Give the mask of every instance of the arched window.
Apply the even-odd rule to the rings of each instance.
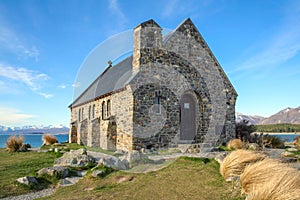
[[[102,119],[105,119],[106,115],[105,117],[106,111],[105,101],[103,101],[102,104]]]
[[[78,120],[81,121],[81,108],[79,108],[78,115]]]
[[[81,113],[81,120],[85,119],[84,118],[84,108],[82,108]]]
[[[155,109],[156,113],[161,113],[161,106],[160,108],[161,104],[160,100],[161,96],[161,91],[157,90],[159,91],[155,91]]]
[[[107,102],[107,117],[110,117],[111,113],[111,102],[109,99]]]
[[[91,119],[91,104],[89,107],[88,114],[88,118]]]
[[[92,118],[95,118],[95,105],[93,103],[92,110]]]

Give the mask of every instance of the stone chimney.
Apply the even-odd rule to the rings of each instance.
[[[138,25],[134,30],[134,39],[133,58],[132,65],[133,67],[132,72],[133,74],[139,71],[141,63],[141,59],[142,55],[141,56],[141,51],[147,50],[156,49],[162,48],[162,29],[155,21],[151,19]]]

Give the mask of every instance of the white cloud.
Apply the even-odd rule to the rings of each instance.
[[[54,95],[53,94],[49,94],[41,92],[37,93],[47,99],[54,97]]]
[[[65,84],[60,84],[58,87],[58,88],[63,89],[67,88],[67,85]]]
[[[21,40],[22,36],[18,34],[7,26],[2,23],[0,25],[0,52],[10,52],[14,54],[19,58],[34,58],[36,62],[37,61],[38,61],[39,54],[39,50],[38,49],[35,45],[31,45],[25,44],[25,42]]]
[[[27,122],[30,119],[34,117],[34,115],[22,113],[22,112],[14,108],[6,107],[0,107],[0,124],[2,125],[11,126],[9,125],[23,124]]]
[[[72,84],[72,87],[76,88],[80,87],[81,83],[80,85],[80,82],[76,82]]]
[[[127,22],[127,19],[125,15],[121,9],[119,5],[119,4],[118,0],[111,0],[107,1],[109,2],[109,9],[111,13],[111,14],[115,15],[118,19],[117,20],[119,23],[119,25],[122,25]]]
[[[40,73],[36,71],[31,70],[21,67],[22,68],[17,68],[9,66],[4,65],[0,63],[0,76],[25,84],[27,86],[32,90],[37,90],[41,88],[41,82],[49,79],[49,76],[43,73]]]

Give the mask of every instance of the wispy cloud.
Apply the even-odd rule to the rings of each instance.
[[[124,13],[121,9],[119,5],[119,4],[118,0],[110,0],[108,1],[109,5],[109,10],[111,14],[116,16],[117,18],[118,23],[121,27],[122,26],[128,21]]]
[[[23,40],[23,37],[19,34],[18,34],[13,30],[6,25],[2,23],[0,23],[0,52],[9,52],[15,54],[19,59],[22,58],[32,58],[36,60],[34,61],[38,61],[39,53],[39,52],[38,48],[34,45],[30,45],[26,44]]]
[[[41,92],[37,93],[47,99],[54,97],[54,95],[53,94],[49,94]]]
[[[27,69],[22,67],[18,68],[13,67],[4,65],[0,63],[0,76],[19,82],[20,82],[26,85],[32,90],[37,90],[41,88],[41,82],[49,79],[49,76],[43,73],[39,73],[39,72]]]
[[[26,123],[27,120],[32,118],[35,116],[31,114],[21,113],[23,112],[19,110],[14,108],[8,107],[0,107],[0,123],[5,125],[9,125],[22,124]]]
[[[287,12],[282,24],[279,26],[278,30],[274,32],[274,34],[269,37],[270,39],[265,41],[265,47],[257,52],[241,63],[239,65],[233,72],[239,72],[243,71],[261,69],[272,68],[278,66],[283,63],[286,62],[296,56],[300,51],[300,25],[298,21],[300,17],[300,11],[290,7]],[[297,8],[300,6],[300,2],[299,4]]]
[[[76,82],[72,84],[72,87],[77,88],[81,86],[80,82]]]
[[[65,84],[61,84],[57,87],[61,89],[66,89],[67,87],[67,85]]]

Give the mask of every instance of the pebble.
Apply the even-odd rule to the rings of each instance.
[[[30,193],[22,195],[16,196],[12,196],[4,198],[1,198],[1,200],[32,200],[34,199],[43,197],[52,195],[55,191],[55,189],[51,189],[53,188],[49,189],[46,189],[35,192]]]

